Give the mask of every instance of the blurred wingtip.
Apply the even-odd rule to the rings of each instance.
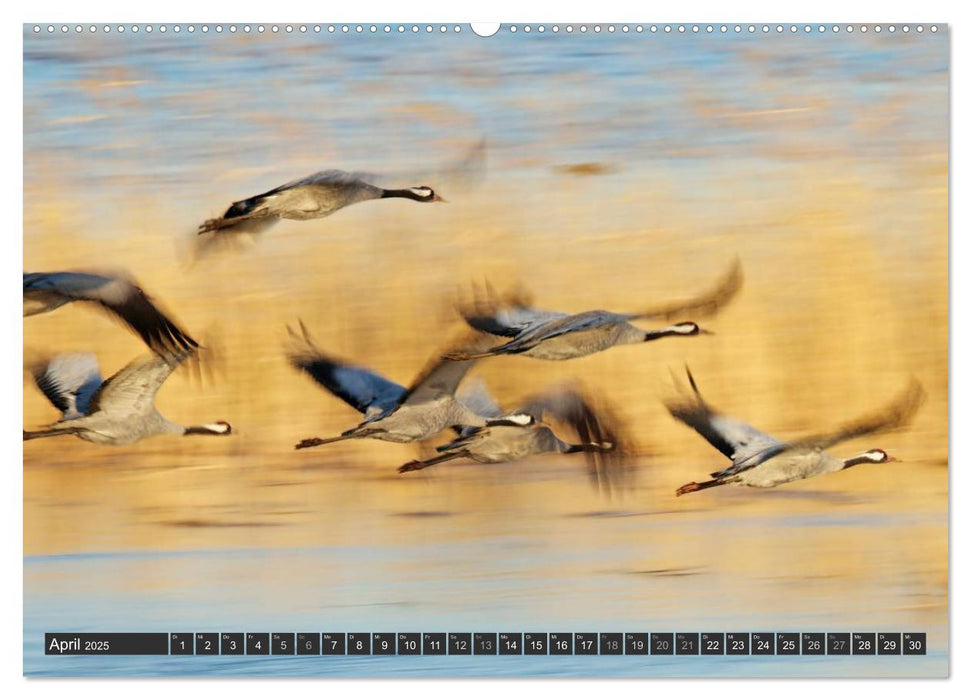
[[[701,395],[694,377],[690,369],[689,365],[685,363],[684,367],[691,388],[696,395],[700,398]]]
[[[457,289],[453,305],[457,312],[465,318],[475,316],[493,314],[503,309],[518,308],[530,308],[533,303],[533,295],[526,285],[519,280],[515,280],[504,286],[500,291],[489,277],[483,277],[480,283],[473,280],[466,289],[461,288]]]
[[[283,352],[290,365],[298,370],[305,371],[308,366],[318,359],[328,357],[318,346],[302,318],[298,318],[296,322],[296,328],[288,323],[286,327],[288,336],[283,343]]]
[[[204,330],[196,347],[179,353],[170,354],[168,361],[180,362],[184,365],[188,377],[201,385],[211,384],[225,376],[226,360],[226,353],[223,330],[218,322],[212,324]]]
[[[208,230],[195,230],[188,234],[183,234],[177,242],[177,255],[185,268],[191,270],[203,263],[210,263],[214,261],[239,255],[255,247],[261,237],[260,234],[275,224],[278,219],[268,217],[243,221],[233,227]]]
[[[908,422],[924,403],[927,397],[926,391],[923,385],[915,375],[911,375],[907,385],[903,391],[900,398],[897,403],[901,408],[902,418],[902,422]]]
[[[486,160],[487,156],[487,138],[483,136],[472,142],[460,155],[446,165],[438,172],[437,177],[449,192],[454,192],[461,195],[475,190],[485,181],[487,168]]]

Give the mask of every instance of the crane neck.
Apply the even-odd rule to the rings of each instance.
[[[600,453],[612,451],[613,447],[609,444],[592,443],[568,444],[564,443],[566,449],[562,452],[569,453],[573,453],[582,452],[589,453],[593,452]]]
[[[193,435],[227,435],[231,433],[231,427],[226,423],[213,423],[196,426],[186,426],[181,429],[184,436]]]
[[[697,335],[702,332],[696,324],[690,322],[676,324],[659,329],[643,331],[642,342],[647,342],[670,336],[684,336]]]
[[[423,196],[409,189],[383,189],[382,191],[381,198],[405,198],[421,202],[425,202],[430,200],[430,196]]]

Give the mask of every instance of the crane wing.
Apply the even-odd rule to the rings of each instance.
[[[531,295],[523,289],[518,287],[500,295],[487,282],[484,289],[473,288],[473,299],[458,303],[458,311],[470,326],[483,332],[506,337],[514,337],[526,329],[553,319],[565,317],[564,313],[540,310],[531,307]]]
[[[467,382],[456,394],[456,398],[475,413],[486,418],[498,418],[503,415],[501,408],[490,393],[484,381],[477,376]]]
[[[205,260],[215,259],[241,253],[253,247],[259,239],[261,233],[280,221],[278,216],[236,220],[209,220],[205,224],[213,224],[211,228],[187,238],[184,246],[186,250],[185,258],[190,266]],[[227,226],[222,226],[221,222],[225,222]]]
[[[893,430],[907,425],[925,398],[925,393],[921,384],[914,377],[903,391],[886,406],[879,410],[843,425],[831,432],[800,439],[779,445],[767,444],[760,449],[749,450],[734,462],[733,467],[711,474],[716,478],[733,475],[751,468],[784,451],[805,449],[824,450],[838,443],[866,435]]]
[[[532,416],[537,422],[551,422],[565,426],[576,435],[581,443],[602,445],[607,451],[585,452],[590,481],[600,489],[609,492],[615,484],[628,484],[629,471],[625,469],[627,458],[632,451],[632,445],[624,428],[613,409],[605,402],[585,392],[581,389],[563,386],[544,392],[531,398],[512,414],[524,414]]]
[[[621,323],[626,323],[627,318],[623,315],[613,313],[601,310],[594,310],[571,315],[554,318],[530,328],[517,335],[515,339],[504,346],[509,348],[521,346],[525,349],[535,346],[547,340],[571,333],[591,330],[602,327],[611,326]]]
[[[134,281],[121,274],[112,276],[79,272],[54,272],[24,274],[24,297],[34,294],[54,294],[71,301],[85,301],[97,303],[128,325],[155,353],[171,355],[197,348],[198,344],[163,313]]]
[[[403,184],[415,185],[420,184],[434,184],[436,191],[441,188],[447,189],[451,198],[452,193],[466,193],[481,185],[486,176],[486,158],[487,144],[484,138],[471,144],[461,153],[437,166],[416,168],[398,169],[379,174],[367,175],[363,177],[367,182],[383,187],[399,187]]]
[[[69,420],[86,414],[93,396],[103,382],[96,357],[90,353],[71,353],[59,355],[33,364],[31,371],[36,384],[52,404],[62,412],[62,420]]]
[[[473,359],[500,354],[514,354],[528,351],[548,340],[572,333],[580,333],[589,332],[593,337],[599,329],[627,323],[627,316],[599,310],[564,316],[560,316],[534,325],[520,332],[511,340],[503,344],[487,348],[477,353],[456,351],[449,356],[453,359]],[[588,340],[595,340],[595,338],[580,339],[577,346],[581,346]]]
[[[658,318],[672,321],[675,317],[688,316],[703,318],[715,314],[735,297],[743,284],[744,278],[740,261],[736,258],[729,270],[707,291],[692,298],[662,303],[645,309],[637,313],[629,315],[628,319]]]
[[[90,401],[88,413],[102,412],[127,417],[144,415],[154,410],[153,405],[155,396],[164,382],[179,365],[190,356],[189,352],[182,355],[171,361],[157,355],[148,355],[137,358],[102,383]]]
[[[370,182],[379,179],[377,175],[371,173],[357,172],[350,172],[337,169],[329,169],[311,174],[291,181],[257,196],[259,198],[271,196],[287,190],[310,185],[320,185],[341,187],[348,186],[366,185]]]
[[[790,443],[791,448],[810,447],[818,449],[825,449],[842,442],[874,433],[890,431],[907,425],[920,407],[926,397],[926,393],[921,384],[916,378],[912,378],[907,386],[883,408],[844,424],[833,431],[801,439]]]
[[[693,395],[672,400],[665,402],[665,406],[675,418],[692,428],[723,454],[733,461],[733,465],[727,469],[711,474],[716,478],[727,476],[752,468],[785,449],[785,444],[775,438],[760,431],[746,423],[720,414],[707,404],[701,396],[690,370],[686,367],[687,374]]]
[[[293,329],[288,328],[292,344],[286,356],[294,367],[307,373],[322,387],[364,415],[372,407],[378,407],[384,412],[392,409],[400,404],[406,393],[406,388],[367,369],[342,362],[324,354],[315,344],[303,323],[300,322],[301,333],[297,334]]]
[[[444,352],[435,353],[432,358],[418,374],[410,386],[403,403],[417,404],[431,401],[448,396],[454,396],[460,383],[467,373],[476,363],[476,359],[452,360],[448,356],[456,355],[475,354],[487,348],[491,343],[487,336],[465,330],[449,343]]]

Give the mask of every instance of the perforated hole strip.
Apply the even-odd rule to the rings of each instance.
[[[947,30],[946,25],[928,24],[692,24],[502,24],[495,35],[514,34],[563,34],[572,35],[647,34],[675,36],[713,34],[746,34],[751,35],[868,33],[885,35],[939,33]],[[455,24],[85,24],[27,24],[34,34],[136,34],[143,33],[220,35],[225,34],[369,34],[384,35],[407,34],[417,35],[440,34],[477,33],[472,26]]]

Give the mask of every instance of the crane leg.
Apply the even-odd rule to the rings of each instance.
[[[682,485],[676,492],[676,496],[680,496],[685,494],[722,485],[726,483],[731,483],[731,480],[714,479],[712,480],[701,482],[692,482]]]
[[[294,446],[294,449],[303,449],[336,442],[359,437],[361,436],[357,434],[353,434],[327,438],[321,438],[317,437],[307,438],[303,440]]]
[[[403,473],[411,471],[416,471],[454,459],[462,457],[463,453],[449,453],[426,460],[414,460],[405,464],[398,468],[398,473]]]
[[[23,439],[24,441],[48,437],[64,435],[76,434],[77,430],[73,428],[52,428],[52,429],[37,431],[23,431]]]

